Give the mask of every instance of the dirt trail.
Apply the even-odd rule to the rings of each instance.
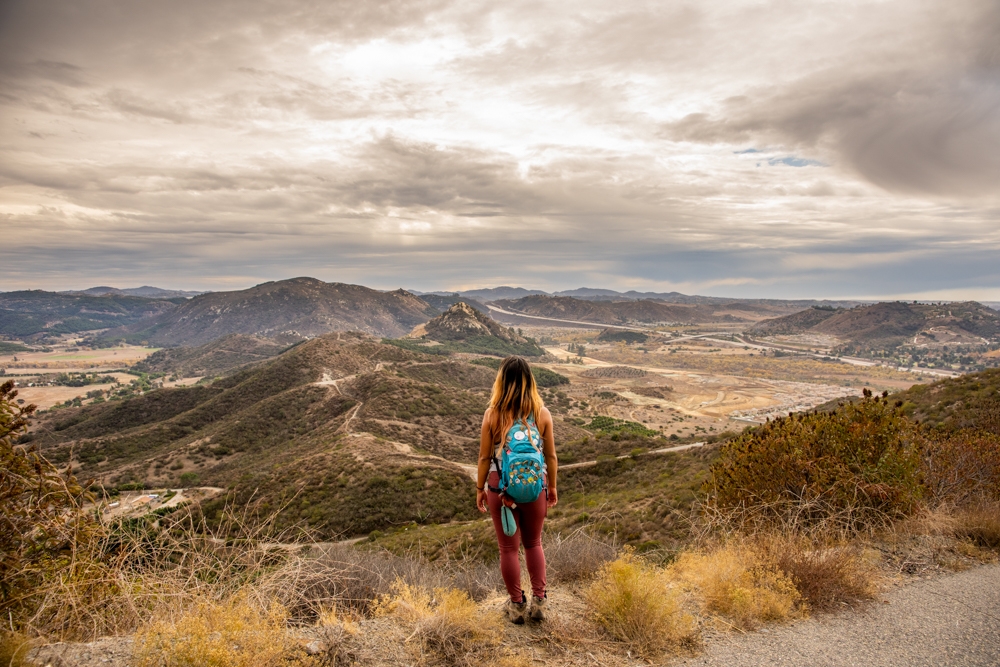
[[[740,636],[727,635],[721,641],[708,641],[703,655],[681,661],[676,664],[711,667],[782,667],[786,666],[833,667],[935,667],[943,665],[969,667],[995,667],[1000,664],[1000,565],[994,564],[959,573],[926,580],[889,592],[881,600],[888,601],[858,612],[820,618]]]
[[[643,455],[657,455],[666,453],[683,451],[691,449],[703,447],[707,442],[697,442],[684,445],[662,448],[648,451]],[[595,465],[599,462],[598,461],[589,461],[560,465],[559,468],[561,470],[586,467]],[[631,458],[631,454],[614,457],[617,459],[622,459]]]

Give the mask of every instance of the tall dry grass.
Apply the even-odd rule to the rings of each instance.
[[[547,569],[547,580],[554,583],[566,583],[592,579],[605,564],[616,559],[620,551],[619,545],[612,540],[592,535],[579,528],[566,536],[558,535],[546,538],[544,546]]]
[[[705,552],[684,552],[669,569],[669,574],[691,591],[701,601],[704,612],[724,617],[728,623],[740,629],[753,629],[766,622],[782,621],[803,613],[800,604],[802,596],[789,576],[780,570],[775,563],[750,544],[730,543]]]
[[[478,665],[505,654],[498,649],[505,636],[505,627],[497,610],[488,610],[476,605],[466,592],[453,588],[438,588],[433,591],[398,580],[394,585],[391,593],[383,596],[376,602],[373,611],[376,616],[392,616],[411,627],[412,633],[406,642],[415,644],[418,659],[427,662],[454,665]]]
[[[611,637],[625,644],[641,656],[651,657],[673,647],[690,646],[697,642],[698,632],[694,617],[684,610],[681,592],[664,570],[645,561],[627,549],[616,560],[606,563],[586,592],[586,599],[593,618]]]
[[[172,618],[158,618],[143,627],[135,634],[134,653],[136,667],[276,667],[280,665],[306,664],[310,661],[300,642],[296,642],[286,630],[287,614],[283,607],[273,602],[262,604],[248,595],[239,594],[228,599],[219,601],[206,600],[200,601]]]

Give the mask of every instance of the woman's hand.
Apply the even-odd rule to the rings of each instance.
[[[488,511],[487,498],[487,492],[480,488],[477,491],[476,505],[479,511],[484,513]]]
[[[548,488],[547,495],[547,507],[551,508],[558,504],[558,494],[556,488]]]

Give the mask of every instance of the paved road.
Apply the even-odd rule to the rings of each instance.
[[[1000,565],[991,565],[916,583],[893,591],[881,598],[890,604],[880,603],[860,613],[848,613],[800,622],[790,626],[771,627],[769,631],[728,637],[718,642],[709,642],[703,655],[683,660],[679,664],[703,667],[793,667],[997,667],[1000,663]]]

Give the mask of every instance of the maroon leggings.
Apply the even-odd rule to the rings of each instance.
[[[507,537],[503,531],[500,513],[501,503],[499,494],[489,491],[487,495],[488,505],[499,543],[501,575],[511,599],[516,602],[524,600],[521,584],[521,572],[518,554],[520,542],[524,544],[526,563],[534,596],[541,598],[545,596],[546,584],[546,565],[541,540],[542,528],[547,512],[547,499],[544,491],[533,503],[519,504],[512,510],[518,529],[513,536]],[[494,471],[489,474],[489,486],[496,487],[499,482],[499,475]]]

